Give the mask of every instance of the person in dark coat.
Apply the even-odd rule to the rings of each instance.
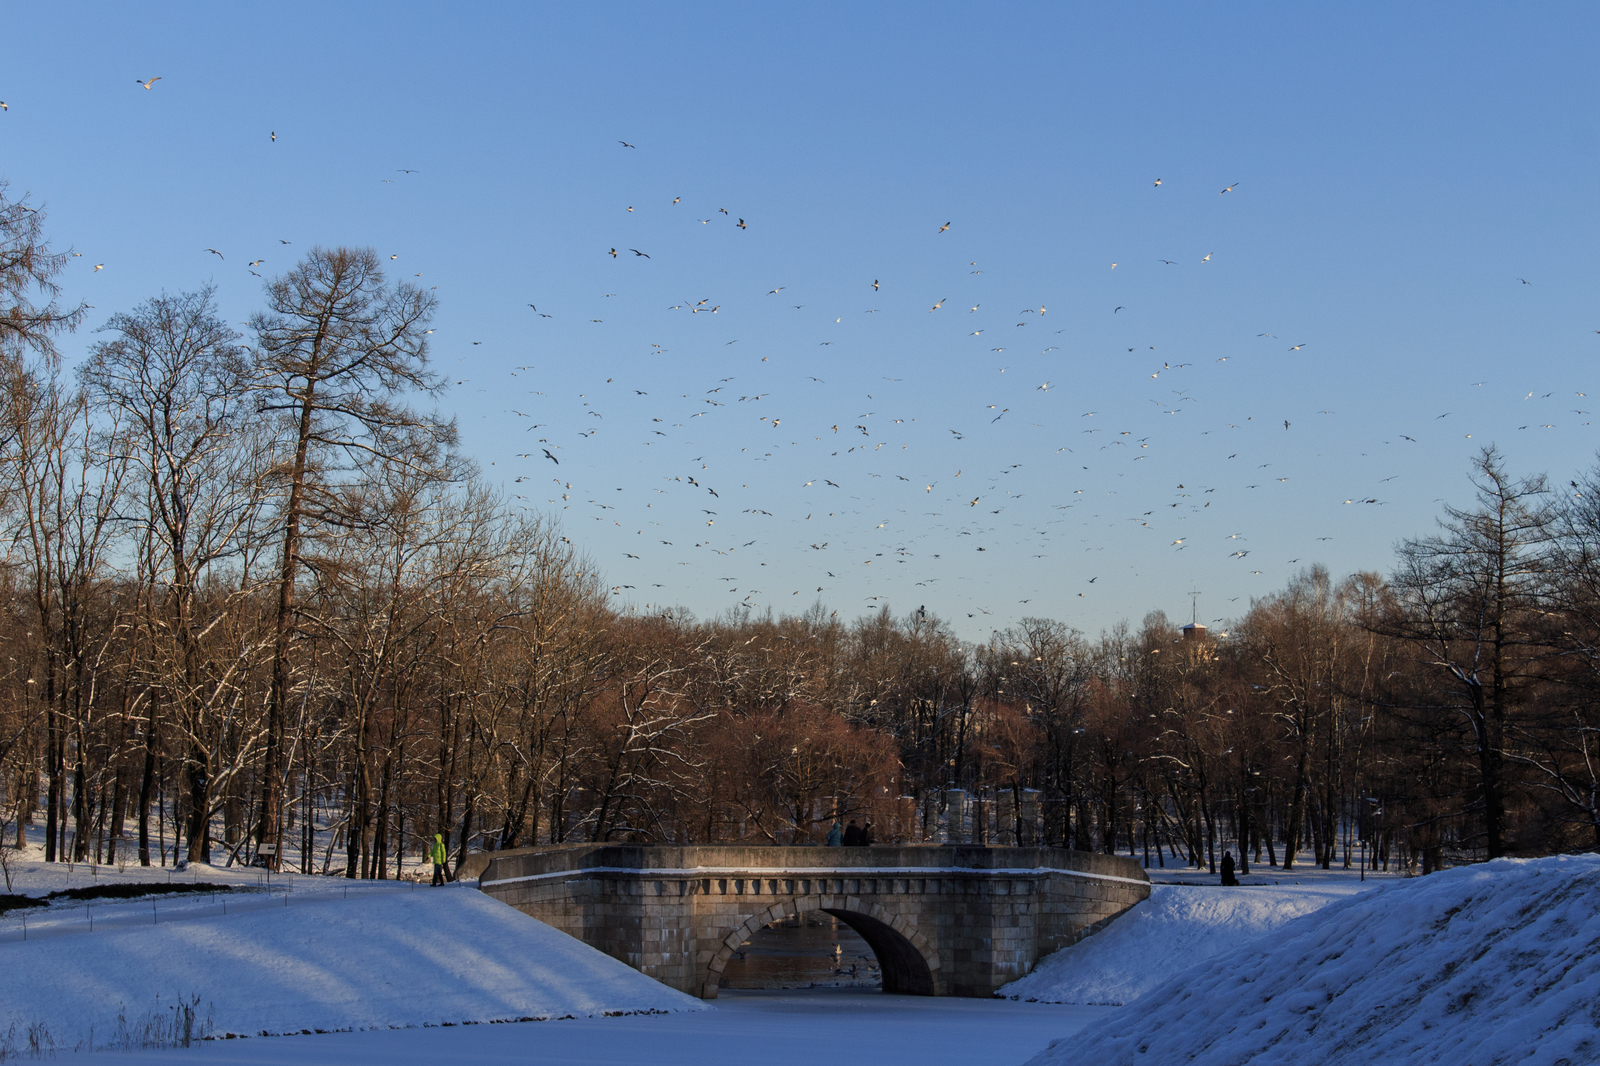
[[[875,844],[875,839],[874,828],[869,819],[862,827],[862,837],[861,844],[864,846],[870,846]]]
[[[843,846],[862,846],[866,843],[863,838],[863,831],[856,821],[851,819],[843,834]]]
[[[1235,875],[1235,863],[1230,852],[1225,852],[1221,864],[1221,885],[1226,886],[1238,886],[1239,882]]]

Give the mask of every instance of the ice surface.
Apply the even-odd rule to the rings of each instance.
[[[1115,1015],[1030,1060],[1029,1066],[1138,1065],[1242,1066],[1248,1063],[1382,1064],[1393,1066],[1458,1063],[1486,1066],[1514,1063],[1582,1064],[1600,1062],[1600,856],[1566,856],[1535,860],[1502,860],[1396,883],[1337,901],[1266,936],[1178,974]]]
[[[895,996],[882,993],[724,990],[712,1009],[701,1013],[587,1019],[506,1025],[213,1042],[194,1049],[91,1056],[83,1066],[434,1066],[464,1061],[477,1066],[822,1066],[845,1063],[878,1066],[1014,1066],[1050,1042],[1117,1009],[1018,1003],[996,1000]]]

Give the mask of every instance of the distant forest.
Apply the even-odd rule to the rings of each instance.
[[[467,852],[571,841],[820,843],[835,817],[873,821],[879,842],[970,840],[1128,853],[1149,864],[1214,867],[1227,847],[1254,863],[1378,864],[1426,873],[1453,862],[1600,847],[1600,474],[1553,493],[1540,476],[1515,477],[1491,448],[1476,459],[1474,505],[1445,511],[1437,532],[1401,543],[1389,577],[1308,569],[1219,632],[1181,631],[1159,612],[1091,638],[1049,618],[1029,618],[977,645],[960,642],[934,611],[843,620],[820,605],[799,616],[616,612],[596,565],[547,518],[513,506],[455,451],[454,423],[416,405],[442,386],[425,361],[432,295],[386,277],[370,250],[315,249],[270,285],[245,337],[220,320],[209,291],[157,296],[110,318],[79,368],[64,370],[56,343],[88,310],[60,305],[53,281],[67,261],[47,245],[41,213],[0,186],[0,515],[6,534],[0,581],[0,827],[15,845],[43,842],[47,860],[107,863],[252,862],[358,878],[393,878],[442,833],[457,867]]]

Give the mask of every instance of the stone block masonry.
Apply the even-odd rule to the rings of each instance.
[[[714,999],[728,958],[756,931],[770,923],[818,909],[844,921],[865,939],[880,961],[886,993],[984,997],[1029,972],[1038,958],[1077,941],[1150,895],[1149,879],[1135,861],[1122,857],[1045,848],[962,846],[878,846],[854,848],[586,844],[522,849],[490,854],[480,874],[480,890],[686,993]]]

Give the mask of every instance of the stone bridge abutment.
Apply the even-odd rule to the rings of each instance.
[[[926,995],[988,996],[1001,986],[1028,973],[1038,958],[1085,937],[1150,894],[1148,878],[1133,859],[1053,849],[968,846],[877,846],[858,848],[632,845],[558,846],[492,853],[480,874],[481,890],[686,993],[715,999],[726,962],[754,932],[771,923],[816,910],[828,913],[857,930],[879,959],[886,992]]]

